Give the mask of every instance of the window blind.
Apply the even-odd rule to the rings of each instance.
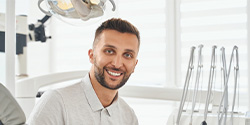
[[[119,0],[118,12],[118,16],[129,21],[133,24],[139,29],[141,37],[141,44],[139,53],[138,58],[138,63],[136,67],[135,72],[131,77],[129,84],[137,85],[156,86],[161,86],[166,83],[166,25],[166,16],[165,12],[166,8],[166,0],[157,0],[153,2],[149,0],[136,0],[138,1],[130,0]],[[157,4],[157,6],[153,4]]]

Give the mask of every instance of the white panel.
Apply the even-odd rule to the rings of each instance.
[[[1,52],[0,55],[0,83],[5,84],[5,54]]]
[[[0,83],[5,84],[5,53],[0,52]],[[5,12],[5,11],[6,7],[5,9],[6,1],[7,0],[0,0],[0,12],[3,12],[1,13]],[[3,25],[3,22],[0,22],[0,26],[1,28],[2,26],[1,25]]]

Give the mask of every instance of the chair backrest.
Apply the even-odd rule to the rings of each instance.
[[[24,124],[26,122],[26,118],[24,113],[23,111],[15,99],[5,86],[0,83],[0,125],[17,125]]]
[[[37,94],[39,89],[46,86],[71,80],[83,78],[88,72],[87,70],[82,70],[78,71],[71,71],[67,72],[53,73],[36,77],[21,79],[16,82],[16,99],[24,111],[25,114],[27,118],[28,118],[35,104]]]

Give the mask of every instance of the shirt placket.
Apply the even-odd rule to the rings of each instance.
[[[101,111],[101,125],[108,125],[108,121],[107,117],[109,116],[108,113],[107,109],[105,108],[104,107]]]

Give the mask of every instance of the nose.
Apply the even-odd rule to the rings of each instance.
[[[117,56],[114,57],[112,61],[112,65],[116,68],[118,68],[122,67],[123,64],[122,57],[117,55]]]

